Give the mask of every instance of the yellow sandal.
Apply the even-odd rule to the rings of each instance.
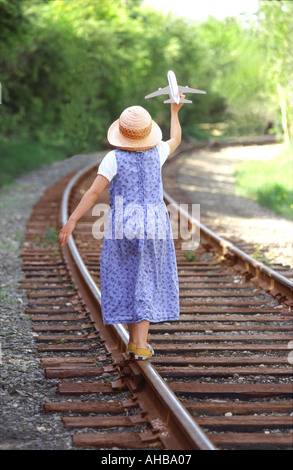
[[[145,360],[151,358],[153,354],[152,353],[150,349],[141,348],[137,348],[135,352],[135,359],[140,360]]]
[[[129,355],[135,354],[136,350],[136,343],[130,343],[132,342],[128,343],[126,350],[126,353]]]

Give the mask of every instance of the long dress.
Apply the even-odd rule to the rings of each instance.
[[[157,146],[143,152],[115,150],[115,154],[117,165],[117,173],[110,183],[110,207],[108,214],[101,255],[100,268],[101,292],[101,306],[104,324],[135,323],[145,320],[152,322],[159,322],[179,319],[179,288],[175,249],[170,221],[167,209],[163,199],[163,190],[160,161]]]

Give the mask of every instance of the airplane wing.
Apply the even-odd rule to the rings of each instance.
[[[191,93],[206,94],[206,91],[205,91],[191,88],[187,86],[184,86],[186,87],[178,85],[178,87],[181,91],[183,93]]]
[[[168,86],[164,88],[159,88],[157,91],[150,94],[146,96],[145,95],[145,99],[151,98],[157,96],[164,94],[169,94],[169,95],[171,94],[170,87]]]
[[[180,103],[192,103],[192,101],[190,100],[185,99],[181,98],[180,99]],[[175,101],[172,97],[171,99],[163,101],[165,102],[163,103],[175,103]]]
[[[157,96],[165,94],[167,94],[171,95],[170,87],[168,86],[164,88],[159,88],[157,91],[145,96],[145,99],[151,98]],[[178,86],[182,93],[191,93],[206,94],[206,91],[191,88],[187,86]],[[192,101],[181,98],[179,102],[188,103],[192,103]],[[164,101],[164,103],[173,103],[175,102],[173,98],[169,100]]]

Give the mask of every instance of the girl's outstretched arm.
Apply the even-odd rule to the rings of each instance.
[[[178,106],[176,103],[172,103],[171,106],[171,120],[170,135],[170,139],[166,142],[169,144],[170,150],[170,154],[174,152],[180,144],[181,142],[181,134],[182,136],[181,126],[179,120],[178,113],[181,108],[183,105],[183,103],[179,103]],[[180,97],[185,98],[185,94],[183,96],[180,90],[179,93]]]
[[[109,183],[109,180],[105,177],[101,175],[97,175],[92,185],[86,192],[66,223],[61,230],[58,237],[59,242],[61,246],[68,242],[69,237],[75,228],[76,224],[81,217],[92,207],[98,197],[106,187]]]

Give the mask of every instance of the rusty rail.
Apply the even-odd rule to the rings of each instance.
[[[143,375],[148,382],[155,393],[173,418],[184,435],[189,449],[212,450],[216,450],[216,448],[195,421],[165,382],[150,363],[145,363],[137,362],[137,367],[140,368]],[[75,263],[79,270],[81,275],[97,302],[101,303],[101,293],[84,263],[80,255],[73,238],[71,234],[68,241],[68,246]],[[61,205],[61,222],[63,226],[68,219],[68,204],[71,192],[77,181],[96,165],[96,163],[88,166],[82,169],[71,179],[64,192]],[[122,344],[127,345],[129,337],[128,332],[121,323],[116,325],[111,325]]]
[[[110,394],[118,397],[126,393],[130,399],[108,403],[106,396],[90,401],[45,403],[45,412],[71,412],[84,413],[80,416],[61,417],[66,427],[86,427],[90,429],[125,426],[148,426],[141,431],[127,432],[77,433],[72,436],[74,445],[80,447],[113,448],[211,449],[222,448],[289,448],[292,444],[292,436],[289,431],[292,387],[290,380],[291,368],[287,356],[292,337],[292,303],[291,282],[265,266],[200,224],[201,238],[197,261],[188,262],[178,240],[175,244],[180,286],[180,320],[174,324],[150,325],[150,336],[157,354],[146,363],[130,360],[124,353],[129,336],[123,325],[103,326],[102,317],[98,313],[100,302],[98,259],[102,243],[90,243],[92,218],[87,214],[62,251],[56,246],[44,247],[41,242],[49,221],[57,220],[56,229],[67,220],[67,206],[59,207],[61,197],[74,207],[91,180],[96,163],[64,177],[45,192],[33,211],[28,225],[23,255],[29,301],[27,312],[35,323],[34,331],[49,331],[50,335],[40,334],[37,339],[39,351],[56,355],[43,358],[41,362],[47,378],[70,378],[56,385],[60,394]],[[197,222],[177,204],[177,191],[164,193],[165,202],[176,206],[180,217],[187,217],[190,227]],[[111,382],[99,377],[106,371],[117,378]],[[186,422],[185,430],[177,433],[182,417]],[[157,382],[160,392],[154,395],[153,379]],[[80,382],[79,377],[83,380],[92,376],[92,381]],[[105,417],[103,413],[114,413]]]
[[[231,264],[237,269],[237,264],[243,271],[243,267],[248,274],[247,278],[250,279],[256,277],[261,284],[264,280],[267,286],[268,278],[270,278],[270,290],[281,292],[286,296],[290,298],[292,296],[293,282],[288,279],[249,255],[238,248],[233,244],[218,235],[197,220],[174,200],[165,190],[163,193],[166,201],[174,206],[181,215],[187,218],[190,225],[195,224],[200,230],[201,235],[208,241],[205,245],[207,250],[213,247],[222,253],[223,257],[231,260]],[[70,192],[80,177],[84,175],[97,165],[92,163],[78,172],[71,180],[64,193],[62,204],[62,215],[61,213],[62,225],[66,222],[68,214],[64,203],[68,203]],[[79,254],[71,235],[69,239],[69,246],[72,247],[76,260],[80,263],[82,273],[87,279],[92,288],[95,289],[96,285],[87,270]],[[100,292],[96,292],[97,299],[100,304]]]
[[[275,291],[280,292],[287,297],[289,302],[292,302],[292,296],[293,282],[244,252],[230,242],[219,236],[195,218],[175,201],[165,190],[164,193],[164,198],[168,203],[173,205],[181,215],[188,219],[189,229],[194,223],[200,230],[200,234],[205,240],[205,248],[208,250],[214,248],[221,253],[223,257],[229,260],[231,265],[235,268],[239,267],[239,270],[245,271],[247,279],[255,278],[262,284],[270,288],[266,291],[273,293]]]

